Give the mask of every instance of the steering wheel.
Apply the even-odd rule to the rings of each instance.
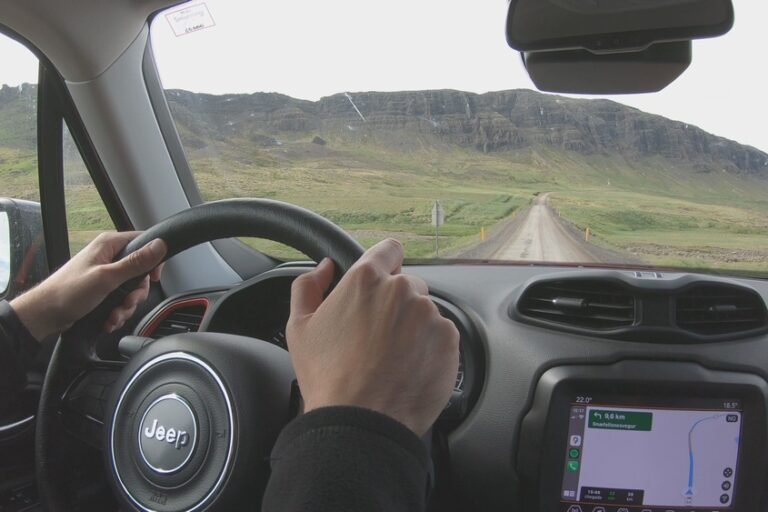
[[[288,354],[271,344],[244,337],[214,333],[192,333],[169,336],[150,343],[132,357],[115,380],[106,410],[102,439],[89,441],[101,447],[114,493],[125,510],[158,511],[235,510],[250,502],[257,510],[269,475],[269,454],[278,434],[291,417],[291,398],[295,377]],[[281,202],[262,199],[236,199],[209,203],[180,212],[147,230],[128,245],[120,257],[124,257],[155,238],[162,238],[168,246],[167,258],[202,242],[240,236],[258,237],[284,243],[319,261],[328,255],[336,264],[338,278],[363,254],[363,248],[335,224],[310,211]],[[97,358],[94,345],[108,313],[137,283],[123,285],[94,312],[63,333],[54,351],[42,389],[37,421],[36,444],[36,466],[41,499],[46,510],[62,512],[76,509],[75,498],[65,482],[73,462],[60,453],[64,395],[82,375],[109,364]]]

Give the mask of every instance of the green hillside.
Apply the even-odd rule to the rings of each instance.
[[[171,90],[167,95],[201,193],[206,200],[234,197],[269,197],[307,206],[341,225],[367,245],[389,235],[403,240],[409,258],[431,257],[434,253],[434,228],[429,224],[432,202],[439,199],[446,212],[446,225],[441,228],[441,255],[455,255],[479,241],[481,227],[491,232],[501,223],[522,211],[538,193],[551,192],[551,205],[579,229],[591,229],[594,243],[650,264],[768,271],[768,155],[691,127],[606,101],[568,100],[527,91],[472,95],[449,90],[412,93],[367,93],[355,96],[367,119],[359,120],[345,98],[330,97],[314,103],[276,95],[201,95]],[[36,198],[36,158],[24,131],[8,127],[29,127],[31,100],[4,88],[0,94],[0,196]],[[68,151],[69,221],[77,248],[109,223],[74,151]],[[298,257],[289,250],[263,241],[248,241],[257,247],[282,257]]]

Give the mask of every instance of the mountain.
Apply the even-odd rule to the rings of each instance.
[[[10,148],[35,151],[36,145],[36,121],[37,85],[24,84],[16,87],[4,85],[0,88],[0,146]]]
[[[450,90],[399,92],[369,92],[332,95],[315,102],[295,99],[278,93],[211,95],[169,89],[167,97],[186,147],[201,149],[216,141],[245,140],[261,146],[277,145],[281,137],[317,136],[321,140],[333,138],[388,146],[400,150],[415,147],[453,145],[483,153],[499,153],[544,147],[585,156],[599,155],[618,156],[628,161],[644,157],[655,157],[702,172],[728,172],[768,177],[768,153],[706,132],[694,126],[653,115],[607,100],[574,99],[526,90],[514,90],[476,94]]]
[[[192,153],[218,144],[230,146],[230,157],[237,159],[239,153],[250,152],[248,162],[254,162],[252,149],[273,148],[285,141],[313,140],[317,143],[333,142],[370,145],[399,152],[417,149],[445,150],[452,146],[487,155],[543,149],[576,156],[605,156],[631,162],[644,158],[652,158],[698,173],[727,173],[762,178],[768,177],[768,153],[710,134],[695,126],[654,115],[608,100],[575,99],[524,90],[514,90],[476,94],[450,90],[341,93],[312,102],[274,93],[210,95],[179,90],[167,90],[167,98],[185,146]],[[3,86],[0,90],[0,146],[26,150],[35,148],[35,127],[36,85],[25,84],[17,87]]]

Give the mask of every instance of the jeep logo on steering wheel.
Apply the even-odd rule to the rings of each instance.
[[[154,419],[151,426],[144,429],[144,436],[148,438],[154,438],[159,441],[164,441],[170,444],[173,444],[176,449],[189,445],[189,435],[187,431],[181,429],[167,428],[167,429],[162,425],[158,425],[158,419]]]
[[[173,473],[182,469],[189,460],[194,452],[197,439],[197,423],[195,415],[188,403],[181,396],[174,394],[168,394],[156,399],[146,410],[139,425],[138,438],[138,445],[141,458],[153,471],[163,474]]]

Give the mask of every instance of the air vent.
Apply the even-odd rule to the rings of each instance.
[[[768,321],[765,304],[760,295],[751,290],[730,285],[716,284],[701,284],[689,288],[676,297],[676,323],[679,328],[696,334],[713,336],[739,333],[766,328]]]
[[[606,330],[632,326],[635,322],[635,297],[620,285],[611,281],[599,280],[570,279],[535,283],[525,290],[518,303],[518,312],[527,318],[586,329],[599,330]]]
[[[182,301],[168,305],[162,309],[140,334],[157,339],[172,335],[198,331],[208,306],[208,299],[192,299]]]

